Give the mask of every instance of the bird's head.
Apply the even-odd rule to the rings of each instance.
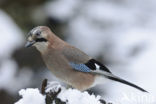
[[[27,44],[26,42],[25,47],[29,47],[34,46],[40,51],[41,51],[45,50],[48,46],[49,35],[50,29],[48,27],[44,26],[39,26],[34,28],[28,33]]]

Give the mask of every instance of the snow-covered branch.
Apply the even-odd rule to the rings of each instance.
[[[93,95],[91,95],[87,92],[81,92],[75,89],[70,89],[72,88],[67,89],[59,84],[58,82],[47,82],[47,79],[45,79],[42,83],[42,87],[40,92],[38,88],[31,88],[23,89],[19,91],[19,95],[23,97],[18,101],[14,104],[107,104],[104,100],[100,99],[102,97]],[[108,104],[110,104],[109,102]]]

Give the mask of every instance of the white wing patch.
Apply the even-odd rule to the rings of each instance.
[[[96,69],[100,69],[100,66],[99,65],[95,63]]]
[[[105,71],[100,70],[100,65],[99,65],[95,63],[96,70],[91,71],[93,72],[106,75],[109,74],[111,74]]]

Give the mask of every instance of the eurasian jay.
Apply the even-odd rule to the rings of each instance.
[[[107,80],[111,80],[123,83],[127,85],[131,86],[144,92],[148,92],[147,91],[140,87],[125,80],[118,77],[113,74],[112,73],[109,69],[99,62],[86,54],[79,49],[74,47],[75,46],[70,45],[55,35],[48,27],[44,26],[38,26],[33,29],[29,32],[27,42],[25,46],[28,47],[35,46],[40,53],[46,65],[51,72],[58,78],[67,84],[73,87],[82,91],[90,88],[98,84],[102,84],[103,83]]]

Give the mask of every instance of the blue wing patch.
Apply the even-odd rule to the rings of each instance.
[[[84,64],[76,64],[71,62],[70,64],[72,67],[74,69],[78,71],[85,72],[91,72],[91,69]]]

